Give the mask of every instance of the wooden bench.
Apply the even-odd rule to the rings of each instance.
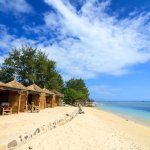
[[[40,111],[40,107],[38,106],[34,106],[34,111],[39,112]]]
[[[2,115],[7,115],[12,114],[12,108],[11,107],[7,108],[3,108],[2,106]]]
[[[46,107],[47,108],[51,107],[51,104],[48,104],[47,102]]]
[[[40,110],[40,106],[33,105],[35,104],[33,103],[32,102],[31,108],[31,112],[39,112]]]

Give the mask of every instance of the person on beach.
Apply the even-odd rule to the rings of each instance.
[[[78,103],[79,112],[80,114],[85,112],[82,110],[81,104]]]

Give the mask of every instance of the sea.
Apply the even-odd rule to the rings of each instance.
[[[120,116],[126,119],[126,120],[130,120],[140,124],[145,125],[150,127],[150,101],[100,101],[95,103],[98,104],[95,106],[99,109],[103,109],[102,110],[110,112]]]

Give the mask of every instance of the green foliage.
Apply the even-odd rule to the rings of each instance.
[[[40,51],[35,48],[29,47],[26,46],[19,49],[14,49],[9,53],[8,58],[7,57],[2,65],[0,72],[0,80],[4,82],[8,82],[12,80],[16,74],[18,80],[22,83],[27,86],[33,83],[34,82],[43,88],[44,87],[51,89],[55,89],[56,90],[61,91],[63,87],[63,81],[61,76],[56,70],[56,63],[53,61],[48,59],[47,55],[44,53]]]
[[[34,82],[42,88],[46,87],[46,88],[50,89],[54,89],[60,91],[61,93],[63,88],[65,102],[72,105],[77,102],[82,103],[88,100],[89,98],[89,93],[88,89],[85,84],[83,79],[70,79],[70,80],[66,82],[66,86],[64,89],[64,84],[63,80],[61,76],[56,70],[56,63],[53,61],[48,59],[47,55],[44,53],[34,48],[28,46],[18,49],[14,49],[9,53],[8,58],[6,58],[0,69],[0,81],[7,82],[8,82],[14,79],[14,76],[17,76],[18,81],[22,83],[26,86],[30,85]]]
[[[64,99],[65,103],[72,105],[77,102],[78,102],[83,98],[83,94],[82,93],[70,88],[66,88],[64,91]]]
[[[85,84],[83,79],[70,79],[70,80],[66,82],[66,86],[64,92],[64,98],[65,102],[69,104],[73,104],[77,102],[80,103],[85,103],[83,102],[87,101],[88,97],[89,97],[89,93],[88,89]]]
[[[83,79],[73,79],[75,78],[71,79],[70,80],[66,82],[66,86],[67,88],[71,88],[82,93],[83,93],[84,97],[84,99],[87,99],[89,97],[89,93],[88,88],[87,88]]]
[[[50,72],[52,73],[48,75],[50,76],[48,81],[45,83],[47,84],[45,84],[48,89],[55,89],[61,92],[62,92],[63,86],[64,88],[64,83],[62,78],[60,74],[57,73],[59,72]]]

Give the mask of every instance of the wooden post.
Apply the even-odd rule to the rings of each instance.
[[[40,105],[41,99],[41,95],[40,98],[38,102],[38,112],[40,112],[40,110],[41,108],[40,109],[41,105],[40,107],[41,103]]]
[[[28,92],[25,98],[25,112],[29,111],[28,110]]]
[[[51,107],[53,107],[54,95],[52,95],[51,103]]]
[[[31,102],[31,112],[35,111],[34,110],[34,102]]]
[[[18,106],[17,114],[18,112],[19,114],[20,108],[21,96],[21,92],[17,92],[19,93]]]
[[[55,107],[55,103],[56,97],[57,96],[53,95],[52,102],[52,107]]]
[[[61,100],[60,95],[58,101],[58,106],[60,106]]]
[[[25,103],[25,110],[27,113],[28,109],[28,93],[29,95],[28,91],[26,94]]]
[[[56,106],[59,106],[59,96],[57,96],[56,100],[55,103],[56,101]]]
[[[47,96],[45,93],[45,99],[44,103],[45,101],[44,106],[44,110],[46,108],[46,104]]]
[[[62,106],[62,99],[63,98],[59,97],[59,106]]]

